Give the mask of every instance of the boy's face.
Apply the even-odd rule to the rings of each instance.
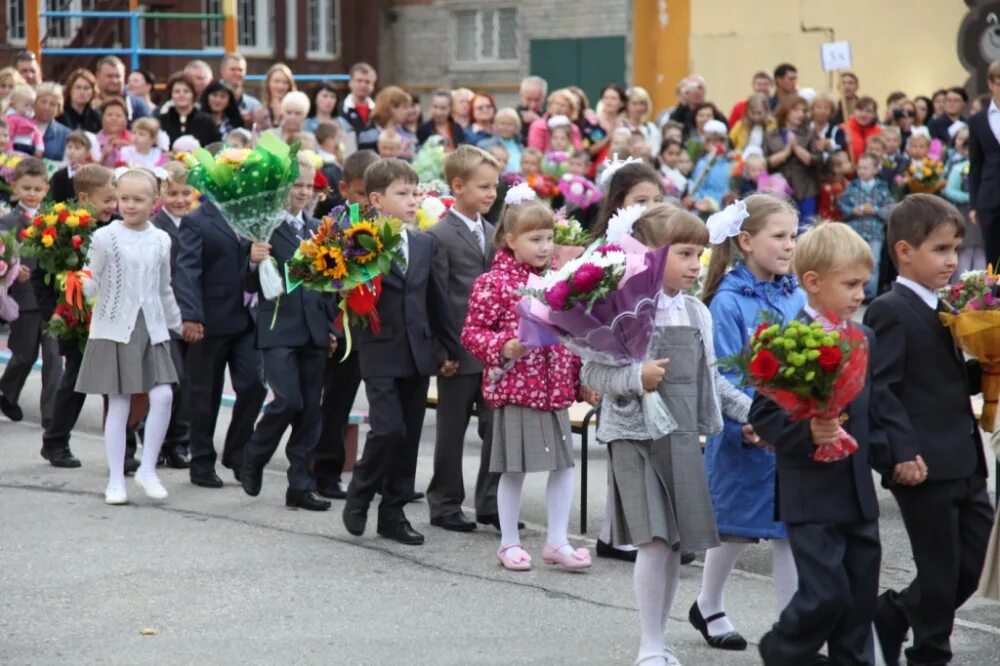
[[[297,214],[309,204],[314,195],[314,189],[315,169],[301,167],[299,175],[295,182],[292,185],[288,198],[287,210],[293,214]]]
[[[379,156],[385,159],[390,159],[398,157],[402,151],[400,143],[395,141],[379,141],[377,145]]]
[[[339,142],[339,137],[333,136],[325,139],[320,146],[321,150],[327,153],[332,154],[337,153],[340,147]]]
[[[497,199],[497,184],[499,177],[499,171],[488,165],[483,164],[474,169],[466,180],[455,178],[452,182],[452,190],[455,196],[455,203],[463,214],[474,218],[476,214],[487,214]]]
[[[927,157],[929,150],[929,142],[920,140],[916,141],[910,140],[907,150],[907,154],[914,160],[921,160]]]
[[[84,192],[78,193],[78,198],[81,204],[88,204],[94,207],[95,211],[95,217],[101,222],[109,222],[117,209],[117,195],[115,187],[109,183],[95,189],[91,193]]]
[[[672,295],[690,289],[699,276],[701,268],[701,256],[704,251],[704,246],[693,244],[679,243],[670,245],[663,275],[662,288],[667,293]]]
[[[851,319],[858,310],[864,299],[864,288],[871,276],[871,267],[865,263],[858,263],[853,265],[843,267],[824,275],[811,271],[804,273],[802,282],[807,293],[809,302],[819,313],[843,321]]]
[[[369,200],[365,190],[364,181],[362,177],[348,182],[343,180],[339,181],[338,185],[338,189],[341,195],[348,204],[368,205]]]
[[[886,133],[884,137],[886,145],[886,152],[891,155],[897,154],[901,146],[901,135],[893,133]]]
[[[958,250],[963,240],[955,226],[950,224],[941,224],[918,246],[914,247],[905,241],[898,241],[894,247],[899,270],[899,274],[920,284],[931,290],[937,290],[948,284],[957,267]]]
[[[33,209],[37,209],[41,204],[49,189],[49,184],[43,176],[24,175],[13,184],[13,194],[18,201],[28,208]]]
[[[65,155],[70,164],[74,166],[78,166],[86,162],[89,157],[89,150],[81,144],[76,142],[69,142],[66,147]]]
[[[866,147],[866,151],[880,159],[885,155],[885,150],[886,150],[884,141],[869,141]]]
[[[193,196],[193,188],[188,184],[183,182],[179,183],[167,179],[162,186],[161,191],[161,195],[163,206],[169,213],[175,217],[181,217],[189,211]]]
[[[678,159],[677,167],[684,175],[689,175],[693,169],[693,162],[686,151],[682,151]]]
[[[666,130],[663,135],[663,139],[672,139],[680,143],[683,143],[683,133],[681,129],[675,127],[671,127]]]
[[[397,179],[390,184],[384,192],[372,192],[369,196],[371,205],[383,214],[400,219],[403,223],[410,224],[415,220],[417,206],[416,185]]]
[[[526,175],[538,174],[540,170],[540,161],[536,155],[522,155],[521,164],[522,172]]]
[[[587,173],[589,165],[586,159],[579,157],[571,157],[567,162],[567,169],[570,174],[577,176],[585,177]]]
[[[135,147],[141,150],[148,150],[155,144],[151,133],[146,130],[138,129],[133,132],[133,143]]]
[[[568,133],[564,130],[550,132],[550,149],[554,151],[559,151],[563,152],[567,151],[570,145],[570,138]]]
[[[857,167],[857,175],[860,180],[864,181],[868,181],[874,178],[877,174],[878,168],[874,160],[867,158],[859,160]]]

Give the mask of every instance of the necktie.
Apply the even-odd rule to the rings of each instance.
[[[484,238],[481,226],[478,222],[472,226],[471,230],[476,239],[477,243],[482,251],[485,253]]]

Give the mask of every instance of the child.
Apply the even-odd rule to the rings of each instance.
[[[309,156],[300,153],[298,157],[299,173],[288,195],[285,220],[274,232],[269,243],[257,242],[252,245],[245,278],[247,289],[257,292],[257,320],[271,325],[258,325],[256,331],[257,348],[262,350],[264,376],[273,396],[260,418],[245,448],[240,479],[244,491],[251,496],[258,496],[261,490],[264,468],[275,452],[286,430],[292,426],[285,450],[289,461],[285,506],[315,511],[327,511],[332,504],[316,494],[316,482],[309,468],[309,461],[321,434],[322,426],[321,404],[325,360],[337,349],[332,329],[335,308],[331,296],[313,290],[299,289],[281,295],[280,304],[267,300],[261,290],[258,265],[272,255],[281,266],[292,258],[302,241],[318,229],[318,221],[305,215],[304,210],[312,200],[316,170]]]
[[[41,158],[44,154],[45,149],[43,135],[34,119],[34,107],[36,99],[36,93],[32,87],[26,84],[19,84],[14,86],[9,97],[9,107],[4,116],[8,129],[8,140],[6,144],[6,149]]]
[[[856,101],[852,115],[844,122],[844,128],[851,158],[856,163],[857,159],[865,152],[873,152],[868,144],[870,139],[882,132],[877,120],[877,103],[872,97],[864,96]]]
[[[90,287],[96,292],[97,300],[76,386],[78,393],[108,395],[108,407],[104,430],[109,479],[104,501],[113,506],[127,503],[123,466],[126,444],[126,428],[133,394],[149,394],[149,404],[141,462],[134,479],[149,498],[161,500],[168,495],[155,473],[159,453],[170,419],[172,386],[178,379],[170,353],[169,330],[180,331],[181,317],[170,283],[170,236],[148,223],[159,189],[155,177],[147,170],[131,169],[121,176],[118,183],[119,209],[123,219],[94,232],[89,253],[89,265],[92,275]]]
[[[384,159],[390,159],[398,157],[402,152],[403,141],[401,135],[393,129],[387,129],[379,133],[377,144],[378,155]]]
[[[748,98],[743,117],[735,124],[729,132],[729,137],[733,150],[742,153],[749,147],[755,147],[763,151],[763,140],[766,133],[775,127],[771,114],[767,96],[756,92]]]
[[[664,631],[680,576],[681,552],[711,548],[719,544],[698,435],[719,433],[723,426],[714,384],[714,356],[711,315],[705,305],[686,293],[694,283],[700,271],[700,258],[709,237],[705,224],[697,216],[659,204],[646,209],[635,224],[631,235],[650,248],[670,245],[657,304],[656,327],[647,360],[626,367],[587,362],[582,369],[581,383],[604,393],[598,439],[608,444],[616,545],[635,544],[639,546],[634,572],[641,636],[637,664],[677,664],[671,649],[664,646]],[[658,391],[678,428],[661,441],[650,440],[644,426],[640,398],[645,391]],[[745,421],[750,402],[740,391],[732,389],[743,401],[740,417]]]
[[[572,137],[567,119],[565,124],[551,125],[554,119],[550,119],[550,123],[548,148],[543,157],[542,168],[544,172],[557,176],[561,175],[566,170],[566,163],[572,152]]]
[[[543,155],[539,150],[532,148],[526,148],[522,151],[521,162],[521,172],[525,178],[540,175],[541,171]]]
[[[916,128],[907,141],[906,146],[906,152],[910,165],[914,165],[918,170],[926,166],[933,166],[935,160],[929,156],[931,145],[931,140],[929,134],[926,129]],[[914,192],[913,183],[909,183],[904,192],[904,196]],[[943,180],[939,179],[937,189],[943,188],[945,184]],[[928,186],[934,189],[934,184]],[[923,186],[920,191],[924,191]]]
[[[66,141],[65,157],[68,164],[55,172],[52,176],[50,193],[53,201],[58,202],[64,202],[74,198],[74,190],[73,179],[75,174],[82,166],[91,162],[93,144],[90,137],[85,131],[75,130],[68,134]]]
[[[652,160],[652,150],[645,136],[640,132],[633,132],[630,136],[628,142],[628,155],[634,158],[645,160]]]
[[[478,523],[499,526],[496,498],[498,475],[489,472],[493,428],[492,413],[483,396],[481,388],[482,362],[463,349],[461,353],[457,373],[437,377],[438,409],[433,475],[427,493],[431,524],[453,531],[472,531],[477,526],[461,512],[465,496],[462,461],[466,429],[474,410],[478,417],[478,431],[483,443],[476,489],[476,515]],[[469,145],[462,145],[445,157],[444,168],[446,181],[456,201],[441,221],[427,232],[438,241],[432,270],[446,277],[454,328],[460,330],[466,317],[473,282],[490,268],[495,250],[492,240],[495,228],[483,218],[495,202],[500,166],[488,153]]]
[[[585,150],[579,150],[573,152],[567,160],[567,173],[576,176],[586,178],[590,170],[591,163],[590,154]]]
[[[681,123],[674,121],[668,121],[663,125],[662,132],[663,140],[671,139],[683,144],[684,136],[684,128]]]
[[[890,192],[884,181],[877,178],[878,164],[875,157],[866,153],[859,158],[857,165],[857,178],[852,180],[838,201],[838,206],[847,224],[868,242],[874,256],[878,261],[881,257],[885,233],[885,224],[894,201]],[[879,266],[876,262],[872,269],[869,282],[865,287],[865,297],[870,300],[877,296],[880,276]]]
[[[830,154],[826,164],[826,170],[828,175],[821,181],[818,202],[820,219],[838,221],[842,221],[844,218],[837,204],[839,198],[849,184],[848,177],[853,168],[847,153],[841,149]]]
[[[494,129],[495,135],[506,149],[508,154],[507,167],[503,173],[518,173],[522,169],[520,164],[523,147],[521,142],[522,126],[520,116],[516,110],[508,107],[498,110],[494,119]]]
[[[120,157],[127,165],[151,169],[161,166],[169,159],[157,145],[160,128],[159,121],[151,117],[144,117],[136,120],[132,125],[132,140],[131,145],[125,146],[120,150]]]
[[[670,138],[664,139],[660,154],[660,170],[665,179],[667,194],[679,200],[685,195],[687,186],[687,178],[679,169],[679,162],[683,151],[683,144],[675,139]]]
[[[532,559],[520,543],[518,524],[523,481],[528,472],[548,472],[546,499],[548,531],[542,559],[572,571],[591,567],[591,555],[586,548],[573,549],[568,540],[567,531],[573,494],[571,431],[567,408],[574,403],[578,393],[579,359],[563,346],[557,345],[528,349],[517,339],[518,321],[516,306],[529,276],[547,270],[553,248],[554,215],[548,205],[530,200],[507,205],[493,239],[498,248],[491,270],[474,281],[467,314],[461,342],[484,366],[482,389],[486,401],[495,411],[490,471],[500,475],[497,497],[501,539],[497,556],[501,565],[509,571],[529,571]]]
[[[619,209],[638,204],[645,205],[662,202],[664,197],[663,181],[654,169],[643,163],[627,163],[613,161],[608,163],[608,170],[603,173],[602,187],[605,191],[601,208],[595,221],[592,231],[595,237],[603,236],[607,230],[608,221]]]
[[[498,143],[494,138],[491,142],[484,142],[484,149],[496,159],[501,169],[501,173],[505,173],[508,167],[510,156],[508,151],[502,143]]]
[[[694,163],[689,153],[685,150],[681,154],[678,159],[677,169],[690,181],[690,178],[694,168]]]
[[[243,128],[237,128],[229,132],[224,138],[225,147],[237,149],[250,149],[252,142],[252,136],[249,131]]]
[[[338,123],[332,122],[322,122],[317,127],[315,133],[315,137],[317,145],[317,152],[323,161],[324,165],[331,164],[339,166],[343,163],[342,151],[343,147],[342,143],[343,129]],[[332,180],[329,182],[338,182]]]
[[[943,193],[944,197],[958,208],[964,219],[968,221],[968,177],[970,169],[968,140],[969,136],[969,128],[962,128],[956,134],[954,140],[954,158]],[[977,224],[965,224],[966,233],[960,250],[956,276],[960,276],[966,271],[986,269],[986,263],[982,228]]]
[[[706,122],[702,131],[705,151],[695,167],[690,179],[688,195],[684,199],[685,207],[692,208],[702,214],[708,214],[719,210],[729,189],[731,166],[729,159],[725,153],[726,129],[722,122],[714,119]]]
[[[877,298],[867,310],[863,321],[875,331],[877,343],[869,360],[873,369],[873,402],[877,404],[895,466],[891,477],[883,480],[895,497],[906,526],[917,571],[916,578],[904,591],[889,590],[880,595],[876,608],[875,627],[886,664],[897,664],[907,630],[913,630],[913,644],[905,651],[908,663],[945,664],[953,658],[949,642],[956,611],[976,590],[994,514],[986,487],[987,470],[982,441],[968,396],[979,391],[981,369],[977,361],[966,362],[937,315],[941,304],[935,292],[946,286],[957,264],[957,255],[965,228],[959,211],[939,197],[915,193],[895,207],[888,219],[888,245],[899,275],[891,291]]]
[[[123,164],[121,151],[131,144],[132,137],[127,128],[128,108],[124,100],[118,97],[113,97],[106,100],[101,107],[102,130],[97,134],[97,141],[100,152],[99,162],[106,167],[114,168]]]
[[[9,324],[8,344],[11,356],[0,379],[0,411],[12,421],[21,421],[24,413],[18,404],[21,392],[41,351],[42,361],[42,387],[40,399],[40,411],[43,428],[50,424],[55,409],[54,400],[62,372],[62,364],[56,339],[45,334],[48,318],[43,319],[34,289],[29,280],[36,264],[34,259],[22,256],[18,278],[10,287],[10,295],[18,304],[20,316]],[[19,232],[31,224],[49,189],[46,166],[39,158],[23,158],[14,168],[12,176],[12,193],[18,204],[14,210],[0,218],[0,231],[12,230]],[[43,449],[43,456],[49,453]]]
[[[741,199],[757,192],[758,183],[762,175],[766,175],[766,161],[762,153],[753,152],[745,157],[742,173],[740,177],[738,194]]]
[[[712,648],[743,651],[748,643],[734,628],[725,613],[724,588],[736,562],[749,543],[762,539],[770,539],[775,593],[779,611],[784,608],[796,588],[795,568],[784,525],[775,520],[775,456],[754,438],[748,437],[743,425],[725,417],[723,434],[708,438],[705,454],[706,471],[722,545],[706,552],[701,590],[688,618]],[[797,210],[787,202],[766,194],[755,194],[744,201],[748,215],[740,224],[723,231],[729,237],[714,247],[702,299],[709,305],[713,321],[716,358],[726,358],[743,350],[765,313],[781,322],[796,317],[806,301],[793,276],[788,275],[798,227]],[[731,383],[737,381],[734,374],[722,373]],[[752,388],[743,389],[752,397]]]
[[[844,427],[854,438],[860,448],[845,460],[819,464],[811,459],[816,447],[831,442],[841,425],[841,418],[792,421],[778,405],[759,394],[754,398],[750,419],[757,433],[776,449],[778,517],[785,521],[800,583],[798,589],[772,629],[760,639],[759,650],[765,665],[818,663],[817,653],[826,642],[832,664],[874,664],[871,631],[877,597],[881,551],[878,524],[879,507],[872,478],[872,466],[891,467],[884,435],[872,415],[870,370],[864,388],[846,409]],[[875,259],[865,240],[843,224],[821,222],[808,231],[795,249],[795,272],[809,299],[799,318],[805,322],[820,321],[827,330],[839,328],[859,310]],[[874,343],[872,331],[864,329],[870,345]]]
[[[392,271],[384,277],[377,307],[382,334],[358,326],[353,333],[370,408],[370,427],[362,458],[355,466],[343,514],[345,528],[356,537],[364,533],[369,505],[377,492],[383,496],[378,511],[378,534],[407,545],[421,545],[425,537],[413,529],[404,513],[404,505],[411,497],[430,375],[454,373],[461,351],[445,283],[446,277],[431,268],[437,240],[411,229],[415,219],[417,174],[405,161],[395,159],[378,161],[365,171],[365,187],[371,205],[381,214],[396,217],[405,224],[401,249],[405,261],[394,264]],[[447,361],[439,363],[438,346],[444,346]]]

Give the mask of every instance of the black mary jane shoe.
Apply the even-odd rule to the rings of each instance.
[[[713,621],[725,616],[724,612],[717,613],[707,618],[703,617],[696,600],[689,611],[689,621],[692,626],[701,633],[707,644],[713,648],[732,651],[745,651],[748,645],[746,639],[736,631],[729,632],[715,636],[710,635],[708,631],[708,624]]]
[[[598,539],[596,545],[596,553],[598,557],[603,558],[614,559],[633,563],[636,561],[638,551],[634,550],[628,551],[616,549],[610,544]]]

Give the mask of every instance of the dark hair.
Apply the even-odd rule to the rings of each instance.
[[[228,94],[228,101],[223,113],[224,117],[230,122],[230,129],[243,128],[244,124],[243,118],[233,90],[225,83],[217,79],[214,79],[207,84],[200,97],[200,104],[202,112],[208,115],[214,119],[214,114],[209,103],[209,96],[215,93],[222,92]]]
[[[33,157],[26,157],[17,163],[13,170],[12,178],[12,182],[16,182],[25,177],[42,177],[47,183],[48,179],[48,172],[44,160]]]
[[[953,93],[962,97],[963,103],[968,103],[969,99],[969,95],[965,88],[959,86],[955,86],[947,89],[946,93]]]
[[[869,96],[861,96],[855,104],[855,110],[868,106],[872,107],[873,112],[877,113],[878,107],[877,101],[873,98]]]
[[[67,134],[65,141],[66,144],[75,143],[84,147],[89,151],[93,146],[91,139],[85,131],[79,130],[74,130]]]
[[[712,110],[712,117],[715,119],[719,119],[722,115],[714,104],[706,101],[698,104],[694,107],[691,116],[691,121],[693,123],[698,113],[703,109],[708,108]]]
[[[906,93],[897,90],[890,93],[887,98],[886,103],[887,106],[891,105],[896,102],[902,99],[906,99],[907,97]]]
[[[325,91],[333,94],[336,100],[341,99],[338,91],[332,82],[328,81],[322,81],[315,87],[310,96],[310,106],[309,117],[315,117],[317,105],[316,102],[317,98],[320,93]],[[334,115],[336,115],[336,104],[335,102]]]
[[[37,60],[36,55],[32,51],[28,50],[23,50],[16,53],[11,63],[16,67],[16,65],[22,62],[36,62]]]
[[[166,93],[168,97],[172,97],[172,91],[176,84],[182,83],[190,89],[193,95],[197,94],[197,88],[192,78],[187,74],[181,71],[171,75],[166,84]]]
[[[607,229],[607,223],[614,213],[621,208],[628,193],[632,188],[641,183],[648,182],[655,184],[663,192],[663,181],[659,174],[651,167],[644,163],[631,163],[615,171],[611,179],[607,194],[592,228],[592,232],[595,237],[603,235]]]
[[[673,146],[677,146],[683,149],[683,143],[673,138],[667,138],[662,141],[658,154],[658,155],[663,153],[669,148]]]
[[[618,96],[622,106],[623,111],[627,103],[627,94],[625,89],[622,85],[615,83],[610,83],[602,87],[600,93],[599,97],[603,97],[604,93],[609,90],[615,91]]]
[[[782,63],[777,66],[774,70],[774,79],[783,78],[790,73],[797,73],[797,68],[793,65],[789,63]]]
[[[937,228],[947,225],[954,228],[958,237],[965,238],[965,224],[961,213],[950,203],[941,197],[924,193],[917,193],[908,196],[893,208],[887,220],[887,241],[892,261],[898,267],[898,260],[896,254],[896,244],[903,240],[913,247],[919,247]]]
[[[125,100],[121,97],[109,97],[103,101],[99,108],[103,116],[104,111],[110,107],[115,106],[120,107],[127,120],[128,116],[128,107]]]
[[[376,152],[371,150],[366,149],[355,152],[345,159],[342,172],[342,178],[345,183],[351,183],[355,181],[364,179],[366,170],[373,164],[379,161],[380,159]]]
[[[130,73],[135,73],[142,76],[147,85],[154,86],[156,81],[156,76],[152,71],[145,69],[135,69]]]
[[[379,160],[367,168],[364,173],[365,191],[369,196],[372,192],[384,193],[393,182],[401,180],[407,184],[416,185],[419,181],[419,177],[416,171],[406,162],[400,159],[393,158]]]
[[[937,97],[940,95],[945,95],[947,94],[947,90],[942,88],[935,90],[932,94],[932,99]]]
[[[772,76],[767,71],[763,70],[759,70],[753,75],[752,80],[753,81],[760,79],[767,79],[769,82],[772,81]]]
[[[8,124],[1,116],[0,118],[0,129],[4,129],[5,130],[9,129],[9,125]]]

